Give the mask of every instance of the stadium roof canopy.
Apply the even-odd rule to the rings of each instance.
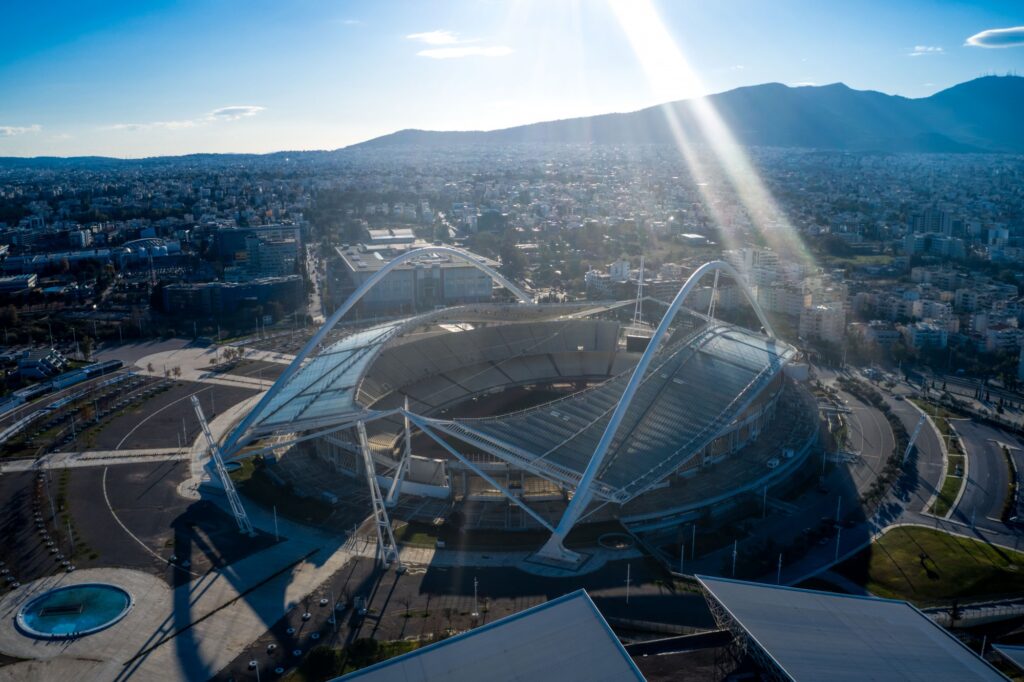
[[[585,591],[580,590],[423,648],[350,674],[341,679],[374,681],[431,682],[435,680],[476,682],[563,681],[567,679],[616,682],[644,679],[640,672]]]
[[[594,494],[622,503],[644,492],[699,452],[731,423],[779,372],[796,351],[786,343],[727,324],[705,325],[662,350],[645,376],[595,477]],[[593,388],[524,411],[487,419],[430,420],[430,424],[450,435],[469,442],[506,461],[569,486],[575,486],[585,470],[631,375],[632,369]]]
[[[404,320],[377,326],[351,334],[324,349],[290,379],[261,411],[257,424],[260,431],[269,432],[281,430],[296,431],[327,426],[345,421],[348,416],[359,413],[362,409],[355,401],[355,389],[363,373],[384,344],[402,330]]]
[[[786,680],[807,681],[919,680],[923,682],[1005,680],[1004,676],[961,642],[907,602],[766,585],[722,578],[697,576],[708,595],[709,604],[719,626],[730,628],[737,637],[746,639],[748,652],[762,665]]]

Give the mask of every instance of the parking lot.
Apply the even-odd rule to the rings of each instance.
[[[169,448],[191,443],[199,434],[200,429],[189,397],[194,394],[199,396],[206,418],[211,420],[222,411],[256,394],[258,390],[241,387],[208,384],[184,381],[172,381],[168,389],[152,396],[140,404],[132,403],[111,419],[97,433],[88,448],[100,450],[160,448]]]

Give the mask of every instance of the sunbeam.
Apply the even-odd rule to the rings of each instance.
[[[610,6],[642,67],[654,94],[662,101],[686,99],[681,105],[667,104],[662,107],[677,146],[718,222],[724,240],[735,242],[735,235],[729,235],[732,228],[713,207],[707,186],[701,184],[708,175],[699,156],[695,142],[707,146],[724,172],[755,229],[773,249],[786,257],[808,262],[812,260],[802,240],[777,205],[755,169],[723,120],[705,95],[706,91],[700,79],[662,21],[650,0],[610,0]],[[696,129],[696,140],[691,139],[690,118]]]

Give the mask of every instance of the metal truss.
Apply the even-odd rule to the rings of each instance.
[[[404,403],[403,419],[404,425],[404,446],[403,453],[396,469],[394,475],[387,497],[385,501],[388,506],[393,506],[397,503],[400,492],[401,483],[406,471],[411,455],[411,432],[410,423],[408,415],[409,407],[409,403],[408,396],[405,396]]]
[[[306,433],[298,437],[242,453],[237,450],[233,456],[227,457],[227,461],[235,461],[289,447],[305,441],[330,435],[353,427],[359,422],[367,423],[399,414],[400,409],[381,411],[368,411],[358,415],[358,417],[322,430]]]
[[[231,479],[225,468],[223,459],[218,446],[210,430],[202,410],[198,397],[194,393],[191,397],[191,401],[210,450],[217,474],[225,491],[233,514],[241,532],[250,536],[255,535],[253,527],[242,504]]]
[[[727,648],[734,664],[740,662],[745,655],[749,655],[756,663],[767,679],[779,682],[791,682],[792,678],[784,672],[767,651],[760,646],[711,592],[707,588],[702,586],[707,604],[717,626],[721,629],[729,630],[733,636],[732,640]]]
[[[664,337],[668,335],[669,327],[688,296],[707,273],[714,272],[717,280],[718,272],[723,271],[734,279],[754,311],[769,337],[775,338],[774,329],[744,281],[732,265],[724,261],[712,261],[701,266],[687,279],[671,303],[634,370],[618,404],[609,421],[582,476],[579,484],[555,531],[538,553],[550,559],[575,563],[579,561],[579,555],[566,549],[562,543],[589,503],[593,495],[591,488],[622,422]]]
[[[554,527],[524,502],[499,483],[492,477],[446,442],[410,412],[408,417],[425,433],[463,464],[504,495],[507,499],[521,508],[546,529],[554,533]]]
[[[378,557],[383,567],[387,568],[393,562],[397,564],[398,571],[402,571],[402,567],[398,547],[393,534],[391,524],[376,476],[375,467],[368,442],[364,422],[358,422],[356,426],[368,485],[371,495],[378,542]]]
[[[407,261],[435,253],[443,253],[460,260],[483,272],[510,291],[524,304],[535,304],[534,299],[494,269],[482,262],[478,256],[465,250],[447,246],[430,246],[410,250],[392,259],[357,288],[312,337],[295,357],[293,361],[263,396],[258,403],[230,434],[223,449],[232,453],[238,442],[273,399],[291,379],[301,367],[306,358],[313,352],[344,315],[360,301],[362,297],[377,285],[394,269]]]

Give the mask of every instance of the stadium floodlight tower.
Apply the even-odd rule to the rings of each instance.
[[[592,499],[592,486],[622,421],[632,402],[656,353],[660,343],[668,333],[673,320],[688,296],[706,274],[714,272],[717,280],[718,273],[723,272],[734,280],[753,309],[768,336],[774,338],[776,333],[745,282],[733,266],[724,261],[713,261],[704,264],[691,274],[672,301],[635,368],[575,490],[573,497],[552,534],[536,555],[538,559],[568,566],[578,566],[585,557],[564,547],[564,540],[580,518]]]

